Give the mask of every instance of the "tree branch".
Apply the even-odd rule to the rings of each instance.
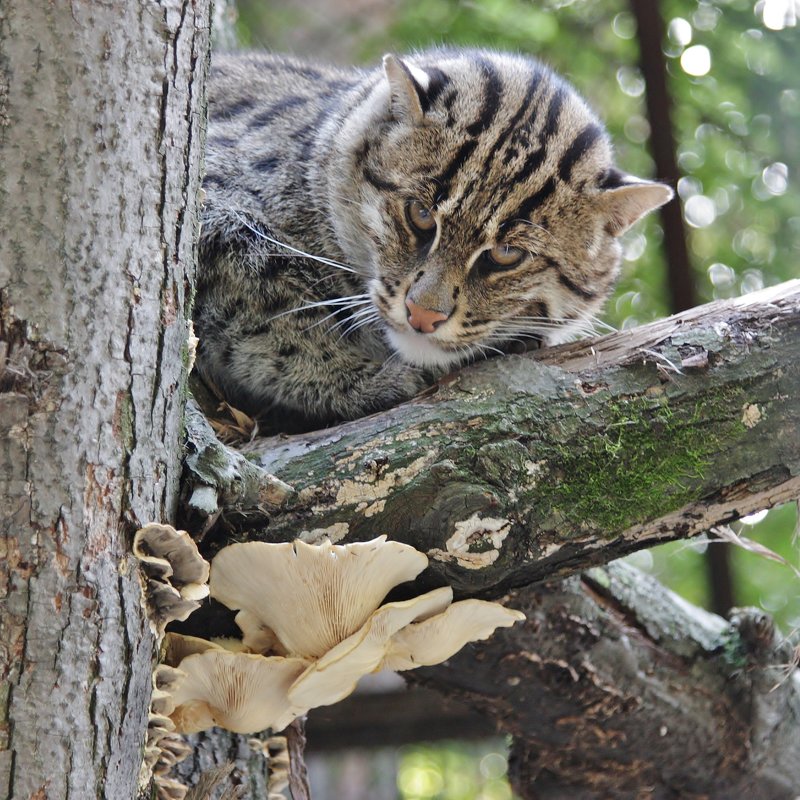
[[[789,665],[793,654],[776,643],[769,621],[746,614],[735,624],[690,607],[651,580],[619,563],[542,588],[541,581],[575,573],[658,541],[681,538],[800,495],[800,367],[800,280],[736,300],[714,303],[640,328],[526,355],[488,361],[449,377],[428,395],[387,412],[321,432],[255,442],[246,455],[296,489],[279,509],[222,499],[219,539],[365,539],[383,533],[412,544],[432,557],[423,581],[451,584],[463,594],[495,594],[520,586],[503,600],[527,613],[528,620],[435,668],[408,673],[412,678],[477,707],[515,736],[513,777],[523,798],[636,797],[643,786],[653,787],[652,797],[735,796],[793,797],[790,787],[800,784],[800,693]]]
[[[696,535],[710,527],[800,496],[800,410],[800,280],[735,300],[717,302],[632,330],[530,354],[490,360],[451,376],[427,395],[389,411],[317,433],[260,440],[245,448],[248,456],[297,490],[281,508],[267,513],[252,506],[225,507],[227,533],[271,541],[321,538],[361,540],[386,533],[431,555],[430,582],[446,582],[462,593],[493,592],[573,573],[654,543]]]
[[[800,781],[800,678],[791,670],[792,648],[780,644],[768,617],[758,612],[741,612],[730,622],[686,604],[654,580],[619,562],[536,590],[528,588],[513,592],[505,601],[527,613],[526,623],[497,633],[488,643],[467,648],[442,666],[407,673],[411,680],[435,687],[489,714],[514,736],[511,777],[521,798],[638,798],[646,786],[649,798],[698,797],[721,800],[734,797],[794,798]]]

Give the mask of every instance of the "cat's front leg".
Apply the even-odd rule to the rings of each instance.
[[[241,311],[213,324],[198,316],[198,333],[201,342],[198,363],[201,374],[218,388],[228,402],[260,420],[264,429],[289,432],[319,428],[386,409],[412,398],[432,381],[423,371],[404,363],[385,346],[381,331],[374,328],[344,336],[331,322],[323,319],[327,313],[315,309],[302,318],[289,314],[255,322],[252,316]]]
[[[315,428],[342,421],[355,419],[390,408],[413,397],[429,385],[431,379],[421,370],[406,364],[388,353],[382,357],[362,341],[338,340],[334,337],[310,337],[289,354],[289,348],[283,348],[283,356],[275,365],[279,374],[270,387],[272,409],[271,416],[280,416],[285,409],[287,419],[299,413],[306,419],[304,427]]]

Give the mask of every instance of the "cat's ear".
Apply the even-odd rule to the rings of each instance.
[[[391,113],[396,119],[405,121],[415,124],[421,124],[424,116],[423,105],[423,99],[429,87],[430,79],[426,72],[405,62],[392,54],[386,54],[383,58],[383,68],[390,87],[390,95]]]
[[[616,237],[622,234],[644,215],[668,202],[674,196],[671,187],[661,183],[652,182],[626,175],[620,177],[613,187],[606,188],[600,196],[601,208],[607,219],[607,230]]]

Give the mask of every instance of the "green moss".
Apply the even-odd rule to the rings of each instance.
[[[519,484],[525,481],[526,477],[525,463],[530,460],[530,455],[526,447],[520,443],[512,440],[504,439],[500,441],[488,443],[472,454],[481,476],[487,481],[495,486],[504,487],[510,484]]]
[[[748,661],[747,651],[740,634],[737,630],[733,629],[722,637],[722,656],[725,663],[728,664],[732,671],[740,671],[746,669]]]
[[[133,402],[130,394],[125,394],[121,399],[118,414],[118,420],[120,440],[126,452],[132,451],[134,444]]]
[[[544,447],[550,472],[536,485],[537,503],[543,503],[554,523],[573,522],[579,530],[593,529],[612,536],[637,523],[662,516],[700,498],[707,467],[730,439],[745,430],[738,417],[741,404],[737,390],[727,390],[698,402],[691,410],[673,410],[667,397],[619,399],[607,406],[604,424],[579,447],[550,443]]]

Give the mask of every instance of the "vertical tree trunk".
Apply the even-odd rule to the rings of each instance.
[[[196,203],[203,133],[203,103],[208,44],[208,2],[179,0],[125,2],[3,0],[0,16],[0,390],[0,784],[0,797],[129,799],[136,795],[149,696],[153,641],[143,615],[137,571],[129,552],[129,532],[142,521],[171,518],[176,502],[187,339],[186,302],[196,238]]]

